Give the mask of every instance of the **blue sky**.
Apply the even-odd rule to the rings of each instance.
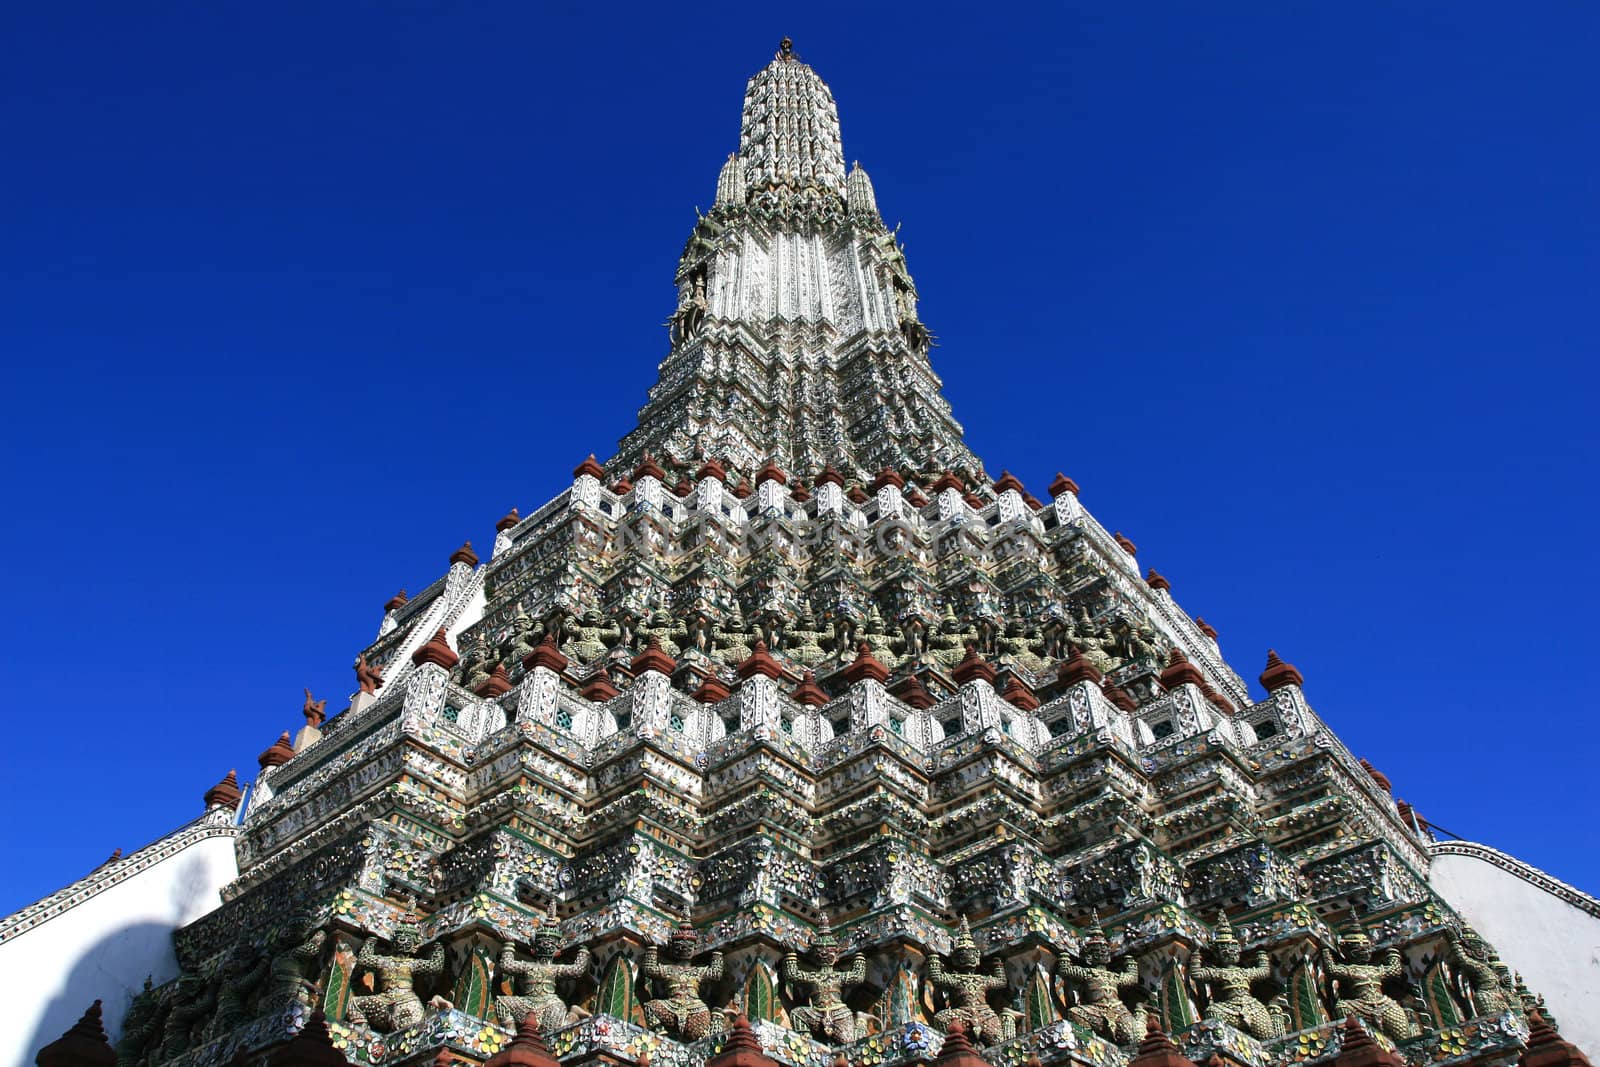
[[[1596,374],[1596,8],[1590,4],[1052,4],[1030,9],[812,3],[801,8],[419,3],[88,5],[63,2],[5,7],[0,344],[6,367],[0,664],[5,668],[1,914],[198,814],[203,790],[298,724],[302,685],[342,707],[354,652],[374,635],[386,597],[436,578],[463,537],[487,546],[496,517],[553,497],[585,453],[608,455],[631,425],[665,349],[674,261],[736,138],[743,86],[785,33],[834,88],[848,157],[861,160],[906,245],[948,394],[977,454],[1040,492],[1059,468],[1080,482],[1084,502],[1171,580],[1178,603],[1216,625],[1230,661],[1253,680],[1270,645],[1303,670],[1312,705],[1430,819],[1598,892],[1594,726]]]

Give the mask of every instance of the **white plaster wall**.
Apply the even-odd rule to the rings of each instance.
[[[172,938],[173,931],[220,905],[220,889],[238,875],[232,835],[205,837],[46,921],[0,943],[0,1004],[6,1005],[7,1022],[0,1030],[0,1066],[30,1067],[38,1050],[68,1030],[95,999],[102,1000],[106,1029],[114,1044],[130,1001],[150,974],[158,985],[178,974]]]
[[[1532,992],[1543,995],[1566,1040],[1573,1042],[1593,1060],[1600,1056],[1600,918],[1523,877],[1477,856],[1443,853],[1433,857],[1429,883],[1495,947],[1506,964],[1522,974]]]

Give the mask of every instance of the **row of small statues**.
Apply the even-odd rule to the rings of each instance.
[[[165,1061],[268,1010],[315,1000],[315,973],[327,936],[306,912],[273,933],[264,952],[241,947],[228,954],[213,975],[185,974],[168,997],[147,987],[129,1011],[118,1053],[121,1067]],[[1077,995],[1067,1014],[1071,1022],[1115,1044],[1133,1044],[1144,1034],[1146,1007],[1125,1004],[1123,994],[1144,994],[1137,957],[1128,954],[1116,959],[1096,918],[1082,939],[1076,961],[1061,960],[1056,973]],[[378,990],[349,997],[345,1020],[386,1033],[420,1023],[426,1010],[416,986],[436,980],[446,966],[444,945],[436,942],[425,955],[418,927],[401,923],[390,938],[391,952],[379,953],[379,938],[367,937],[355,960],[356,968],[376,975]],[[1249,965],[1242,964],[1242,947],[1223,913],[1206,948],[1189,956],[1187,974],[1196,991],[1210,991],[1205,1015],[1266,1041],[1289,1031],[1289,1012],[1280,1002],[1257,999],[1252,987],[1272,974],[1266,952],[1258,951]],[[784,955],[780,975],[799,1003],[789,1014],[796,1026],[825,1041],[846,1045],[866,1035],[876,1018],[847,1005],[845,991],[867,980],[867,960],[855,953],[840,966],[840,942],[824,919],[811,944],[820,968],[804,967],[794,949]],[[647,1024],[679,1040],[693,1041],[725,1030],[728,1016],[702,999],[701,985],[724,978],[724,956],[714,951],[706,964],[693,963],[699,939],[685,922],[668,939],[666,960],[657,945],[646,946],[640,970],[647,982],[665,985],[666,995],[643,1002]],[[981,1043],[993,1044],[1017,1037],[1022,1013],[1008,1007],[996,1011],[989,998],[1010,988],[1003,962],[996,958],[986,967],[964,916],[949,957],[929,959],[928,981],[944,1002],[932,1024],[945,1032],[958,1021]],[[547,1033],[577,1022],[588,1013],[561,1000],[557,984],[588,974],[593,956],[582,946],[570,962],[559,963],[559,927],[552,913],[534,934],[531,960],[519,959],[513,942],[502,947],[498,970],[515,982],[515,993],[495,997],[494,1011],[501,1024],[511,1029],[532,1012]],[[1372,941],[1356,926],[1340,936],[1337,953],[1322,949],[1324,971],[1334,986],[1334,1017],[1355,1015],[1397,1041],[1417,1035],[1419,1028],[1411,1013],[1382,988],[1403,974],[1401,955],[1391,948],[1375,963]],[[1512,978],[1475,931],[1449,929],[1450,951],[1478,1015],[1497,1015],[1521,1003]]]
[[[943,618],[927,622],[914,617],[892,627],[872,604],[860,622],[842,616],[820,625],[809,612],[802,612],[792,621],[771,615],[758,624],[747,623],[740,612],[720,624],[698,614],[684,620],[661,610],[635,618],[625,612],[609,623],[569,617],[548,623],[536,622],[517,610],[507,642],[496,648],[482,632],[466,639],[459,668],[463,685],[475,690],[490,680],[497,665],[522,662],[554,624],[563,650],[587,663],[616,651],[641,648],[652,637],[666,653],[675,657],[691,649],[729,661],[747,658],[758,641],[810,668],[830,657],[849,659],[863,642],[890,669],[906,661],[933,661],[949,668],[965,656],[969,645],[987,658],[1008,657],[1030,671],[1040,671],[1050,662],[1066,658],[1074,646],[1102,672],[1136,661],[1158,668],[1165,657],[1164,646],[1152,628],[1115,611],[1096,621],[1085,604],[1079,604],[1073,617],[1053,619],[1038,627],[985,615],[963,626],[947,603]]]

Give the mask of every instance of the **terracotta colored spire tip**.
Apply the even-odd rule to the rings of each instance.
[[[308,1019],[297,1035],[268,1058],[266,1067],[345,1067],[346,1063],[343,1054],[333,1046],[323,1009],[319,1006]]]
[[[1008,471],[1003,470],[1000,478],[993,483],[993,489],[997,494],[1009,490],[1016,491],[1020,496],[1025,490],[1023,484]]]
[[[666,477],[665,471],[659,466],[651,453],[646,452],[632,474],[633,481],[638,481],[646,477],[652,477],[659,481],[664,481]]]
[[[717,459],[708,459],[700,468],[695,476],[697,481],[711,478],[724,483],[728,480],[727,470]]]
[[[750,656],[738,665],[735,672],[740,679],[746,679],[758,675],[774,679],[780,678],[782,673],[781,667],[770,654],[764,641],[757,640]]]
[[[844,669],[843,676],[847,682],[852,684],[867,679],[882,683],[888,679],[889,673],[886,667],[874,657],[870,645],[864,641],[859,644],[856,659]]]
[[[1049,486],[1048,490],[1053,498],[1058,498],[1067,493],[1077,496],[1080,490],[1078,484],[1072,479],[1059,472]]]
[[[434,664],[448,670],[454,668],[459,661],[459,656],[449,645],[445,628],[441,626],[429,641],[422,645],[413,653],[411,658],[414,665]]]
[[[919,710],[925,710],[933,706],[935,702],[917,675],[913,673],[908,675],[892,689],[893,693],[903,702],[909,706]]]
[[[1087,681],[1099,684],[1103,679],[1102,673],[1083,655],[1081,648],[1074,644],[1070,646],[1070,656],[1058,666],[1058,678],[1063,684],[1072,685]]]
[[[883,467],[875,476],[870,486],[875,493],[887,486],[892,486],[898,489],[904,489],[906,483],[904,477],[891,467]]]
[[[772,459],[768,459],[756,476],[756,483],[757,487],[768,481],[775,481],[781,486],[787,484],[788,476]]]
[[[1149,568],[1145,581],[1149,587],[1155,590],[1162,591],[1170,591],[1171,585],[1168,580],[1153,568]]]
[[[871,499],[864,489],[858,484],[851,486],[846,495],[849,500],[859,506],[867,504]]]
[[[489,677],[476,688],[477,695],[492,699],[498,698],[514,688],[504,663],[496,664]]]
[[[536,1012],[530,1011],[524,1016],[512,1041],[486,1062],[484,1067],[558,1067],[559,1062],[553,1057],[544,1041]]]
[[[524,656],[523,665],[528,671],[536,667],[543,667],[560,674],[565,670],[569,662],[568,657],[561,652],[553,632],[547,632],[541,642],[530,652]]]
[[[996,677],[997,672],[979,653],[975,644],[970,642],[966,645],[966,654],[951,671],[951,676],[958,684],[965,684],[972,681],[983,681],[992,684]]]
[[[817,684],[813,670],[806,670],[800,683],[791,693],[792,699],[801,704],[814,707],[819,707],[829,702],[828,694]]]
[[[607,701],[619,695],[619,691],[613,683],[608,671],[603,667],[589,679],[580,691],[580,695],[591,702],[600,703]]]
[[[449,563],[453,566],[457,564],[463,564],[470,568],[475,568],[479,562],[479,557],[473,549],[470,540],[463,542],[462,546],[453,552],[449,558]]]
[[[946,491],[954,491],[965,495],[966,487],[962,480],[953,472],[946,470],[940,476],[929,489],[936,494]]]
[[[1218,632],[1201,617],[1197,616],[1194,621],[1197,629],[1204,635],[1214,641],[1218,639]]]
[[[705,676],[700,685],[691,696],[695,700],[704,704],[714,704],[726,699],[731,695],[731,691],[721,679],[714,674]]]
[[[397,594],[384,603],[384,609],[385,613],[393,612],[398,610],[410,601],[406,590],[402,588]]]
[[[573,474],[574,479],[584,476],[589,476],[599,480],[604,477],[604,470],[598,462],[594,454],[590,453],[587,458],[579,466],[574,469]]]
[[[820,489],[823,485],[831,483],[843,487],[844,483],[844,476],[829,462],[818,474],[813,481],[813,487]]]
[[[1292,665],[1281,660],[1275,650],[1269,650],[1266,666],[1259,678],[1261,685],[1269,692],[1291,685],[1304,687],[1304,679],[1298,670]]]
[[[1162,687],[1170,691],[1184,684],[1192,684],[1203,688],[1207,683],[1201,671],[1191,663],[1186,655],[1181,649],[1174,647],[1170,652],[1167,666],[1160,674],[1158,679]]]
[[[1008,679],[1004,689],[1001,694],[1002,698],[1013,705],[1025,711],[1034,711],[1040,707],[1040,701],[1024,683],[1013,673]]]
[[[235,769],[231,769],[224,778],[205,793],[203,799],[207,810],[219,806],[227,807],[232,810],[237,810],[242,798]]]
[[[59,1038],[39,1051],[35,1061],[40,1067],[112,1067],[117,1061],[116,1053],[109,1044],[102,1020],[102,1002],[97,998],[80,1019]]]
[[[1136,556],[1137,552],[1137,546],[1119,531],[1113,532],[1113,538],[1118,545],[1130,556]]]
[[[632,673],[636,676],[646,671],[653,671],[670,676],[677,667],[677,662],[662,649],[658,639],[653,636],[648,639],[647,647],[632,660],[630,666]]]
[[[283,732],[275,742],[258,756],[258,765],[262,770],[283,765],[289,761],[295,755],[289,732]]]
[[[508,531],[518,525],[521,521],[520,513],[516,507],[512,507],[496,524],[495,528],[497,533]]]

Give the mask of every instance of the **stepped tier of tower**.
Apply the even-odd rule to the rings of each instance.
[[[747,89],[740,142],[681,260],[669,353],[636,429],[609,462],[581,462],[569,487],[530,514],[503,517],[486,560],[465,544],[428,589],[387,602],[376,639],[357,657],[358,694],[331,720],[307,693],[305,728],[263,752],[238,835],[239,874],[219,908],[176,935],[183,976],[136,1001],[124,1062],[205,1067],[260,1061],[316,1008],[345,1058],[379,1065],[490,1058],[520,1019],[538,1018],[563,1062],[697,1067],[726,1040],[725,1010],[746,1014],[766,1055],[794,1067],[919,1063],[973,1035],[992,1064],[1123,1065],[1148,1024],[1176,1034],[1190,1060],[1239,1067],[1330,1061],[1348,1041],[1400,1049],[1412,1063],[1509,1064],[1524,1049],[1531,998],[1427,885],[1429,832],[1378,773],[1353,757],[1307,703],[1298,670],[1270,654],[1258,698],[1223,658],[1215,631],[1180,608],[1167,579],[1139,567],[1132,542],[1094,520],[1065,476],[1039,499],[1008,473],[989,480],[940,395],[910,277],[863,170],[845,171],[833,95],[787,44]],[[207,795],[212,807],[241,803],[231,781]]]

